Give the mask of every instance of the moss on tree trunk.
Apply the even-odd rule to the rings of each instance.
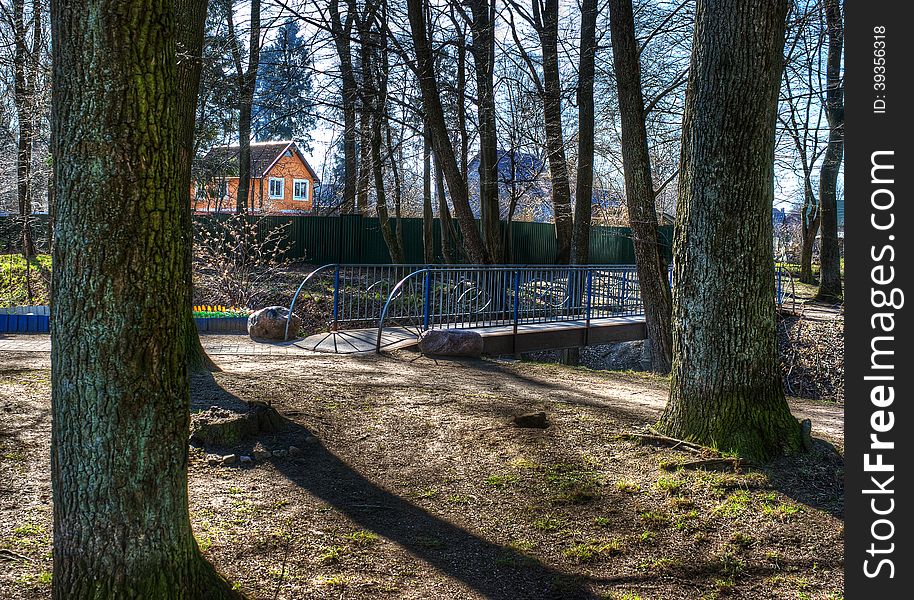
[[[53,142],[56,207],[52,310],[52,441],[51,460],[54,515],[54,564],[53,593],[55,598],[228,598],[239,597],[201,556],[191,531],[187,491],[189,400],[185,311],[174,309],[186,304],[186,240],[183,218],[186,212],[187,188],[181,187],[176,149],[180,141],[176,105],[174,0],[53,0],[52,5],[54,32]]]
[[[774,131],[788,0],[768,0],[752,3],[699,0],[685,109],[678,222],[674,247],[673,362],[670,400],[658,426],[664,433],[759,460],[802,447],[800,424],[791,415],[784,396],[777,357],[771,210],[773,194]]]

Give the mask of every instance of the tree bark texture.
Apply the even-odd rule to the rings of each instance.
[[[432,201],[431,149],[426,131],[423,136],[423,259],[426,264],[433,264],[435,261],[434,250],[434,217]]]
[[[693,47],[685,106],[678,219],[674,246],[673,363],[670,399],[658,425],[664,433],[758,460],[802,447],[800,424],[791,414],[784,396],[777,354],[775,315],[771,208],[773,195],[774,130],[788,0],[761,0],[752,4],[730,0],[697,0]]]
[[[202,558],[191,531],[187,493],[189,393],[183,330],[187,313],[174,308],[186,303],[186,246],[184,223],[188,189],[180,186],[179,147],[181,143],[176,73],[174,0],[53,0],[53,142],[56,208],[52,311],[52,441],[51,460],[54,524],[53,596],[60,599],[171,598],[225,598],[240,597]]]
[[[573,229],[570,184],[563,136],[561,98],[562,94],[558,56],[558,38],[559,4],[558,0],[532,0],[532,11],[535,19],[539,21],[537,27],[542,49],[543,84],[542,93],[547,154],[549,162],[556,237],[556,262],[560,264],[570,263]]]
[[[358,90],[354,73],[350,38],[352,34],[354,17],[348,10],[344,21],[339,14],[339,0],[329,0],[329,12],[331,19],[331,32],[340,62],[342,109],[344,121],[343,143],[344,161],[344,179],[343,196],[340,210],[341,214],[350,214],[356,210],[356,179],[358,168],[357,145],[357,110]]]
[[[179,189],[190,190],[192,179],[192,166],[194,155],[194,137],[196,109],[200,82],[205,25],[209,0],[174,0],[175,14],[182,17],[176,21],[176,46],[177,50],[176,79],[177,94],[176,121],[178,125],[179,142],[177,146],[176,165],[178,172]],[[183,227],[185,246],[186,301],[180,309],[186,313],[184,337],[187,348],[188,367],[191,372],[202,370],[218,371],[219,369],[203,349],[193,315],[193,210],[188,202],[183,213]]]
[[[477,89],[477,108],[479,140],[479,195],[481,223],[489,256],[494,263],[503,263],[505,253],[500,215],[498,169],[498,143],[496,125],[494,82],[494,60],[495,38],[494,1],[486,0],[470,0],[469,4],[472,17],[470,27],[472,38],[471,52],[474,61]]]
[[[441,167],[455,213],[463,235],[463,244],[469,258],[473,263],[483,264],[491,262],[491,257],[477,227],[467,194],[466,179],[459,169],[446,124],[437,82],[432,51],[427,32],[426,16],[427,0],[407,0],[407,6],[411,35],[416,56],[416,70],[431,141],[435,156]]]
[[[641,72],[638,43],[635,34],[632,0],[610,0],[609,5],[615,76],[617,84],[622,131],[622,152],[626,199],[642,298],[645,309],[645,318],[651,354],[652,370],[663,373],[669,372],[672,360],[672,337],[671,328],[672,298],[666,265],[662,257],[646,127],[644,103],[641,89]]]
[[[598,13],[597,0],[582,0],[581,11],[580,56],[579,61],[577,95],[578,111],[578,150],[571,260],[572,264],[587,264],[589,257],[590,232],[592,220],[593,181],[594,173],[594,139],[595,117],[594,92],[596,41],[596,25]]]
[[[824,5],[829,45],[826,69],[826,101],[825,110],[829,126],[829,137],[820,172],[820,189],[819,194],[821,226],[820,267],[820,283],[816,299],[828,301],[840,299],[842,295],[837,213],[837,181],[843,156],[844,144],[844,88],[841,76],[841,62],[843,50],[844,28],[841,0],[826,0]]]
[[[251,133],[253,103],[259,66],[261,23],[261,0],[250,0],[250,26],[247,61],[247,67],[242,66],[240,47],[231,16],[234,2],[230,0],[228,10],[232,51],[235,64],[238,89],[239,123],[239,180],[237,190],[236,209],[238,213],[246,212],[249,208],[248,201],[252,202],[249,209],[253,210],[253,197],[250,192],[251,174]]]
[[[809,284],[814,283],[812,268],[813,249],[820,225],[818,201],[813,191],[810,178],[806,175],[804,189],[804,203],[801,221],[801,232],[800,281]]]

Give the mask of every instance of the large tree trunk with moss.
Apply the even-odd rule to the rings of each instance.
[[[752,4],[727,0],[698,0],[696,11],[694,37],[683,128],[678,222],[675,237],[673,328],[674,355],[670,399],[658,425],[665,434],[707,445],[753,459],[764,460],[786,450],[802,448],[801,429],[786,403],[779,369],[776,341],[771,208],[773,197],[774,130],[788,0],[761,0]]]
[[[666,265],[662,256],[645,120],[645,111],[641,87],[641,72],[638,43],[635,34],[632,0],[610,0],[610,18],[615,76],[617,84],[622,131],[622,152],[626,200],[644,309],[653,370],[662,373],[670,372],[672,357],[671,309],[672,301]]]
[[[841,0],[825,0],[825,14],[829,44],[827,63],[827,83],[825,111],[829,125],[829,138],[820,173],[820,190],[819,195],[821,224],[820,271],[820,284],[817,294],[817,299],[828,301],[840,300],[842,292],[837,212],[837,182],[843,157],[844,139],[844,100],[843,81],[841,77],[841,64],[843,49],[844,27]]]
[[[179,187],[177,101],[174,0],[53,0],[53,125],[56,208],[52,311],[52,442],[51,459],[54,523],[53,596],[60,599],[169,598],[230,598],[239,597],[202,557],[191,531],[187,491],[189,392],[183,329],[187,313],[173,309],[186,303],[186,246],[184,223],[188,189]]]
[[[183,16],[176,23],[176,38],[177,56],[176,75],[177,95],[176,120],[178,124],[179,140],[176,158],[176,167],[179,171],[178,179],[179,189],[190,190],[194,147],[195,118],[200,79],[205,24],[209,0],[174,0],[175,14]],[[180,309],[186,313],[183,336],[187,345],[188,368],[193,372],[200,370],[216,371],[220,370],[208,356],[202,346],[192,312],[193,300],[193,218],[191,205],[187,202],[183,215],[183,229],[185,238],[186,290],[186,301]]]

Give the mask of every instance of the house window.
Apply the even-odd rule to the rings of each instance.
[[[283,199],[284,195],[284,178],[269,178],[269,195],[270,199]]]
[[[309,184],[309,180],[299,179],[295,179],[293,187],[293,199],[297,201],[308,201]]]

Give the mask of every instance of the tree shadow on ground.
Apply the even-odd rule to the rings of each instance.
[[[532,599],[596,599],[583,578],[557,570],[513,549],[494,543],[436,516],[377,485],[356,471],[328,449],[305,427],[285,416],[285,431],[281,432],[284,442],[302,449],[302,454],[294,459],[273,459],[275,468],[291,481],[325,502],[360,526],[396,543],[416,557],[488,598],[509,600]],[[220,386],[210,373],[195,375],[192,384],[192,407],[199,409],[214,405],[231,410],[238,410],[249,405]],[[250,452],[256,443],[256,439],[247,439],[234,449]]]
[[[843,519],[844,507],[844,458],[830,442],[814,437],[811,451],[783,456],[777,459],[763,469],[768,477],[771,486],[795,501],[821,511],[829,513],[836,518]]]

